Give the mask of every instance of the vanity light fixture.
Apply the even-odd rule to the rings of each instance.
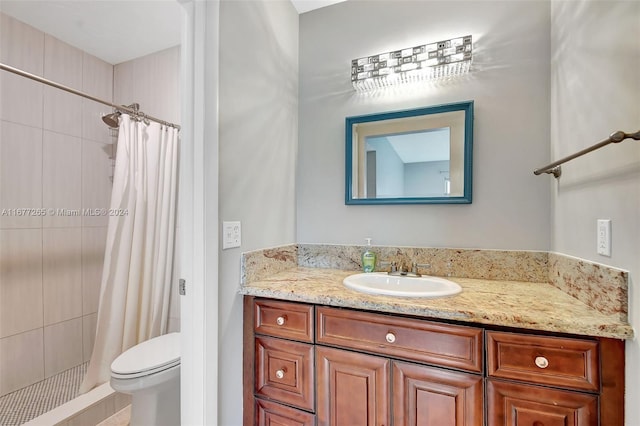
[[[366,91],[394,85],[461,75],[469,71],[472,59],[472,35],[461,37],[375,55],[352,60],[351,73],[351,81],[356,91]]]

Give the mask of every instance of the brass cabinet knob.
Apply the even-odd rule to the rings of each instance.
[[[392,332],[388,332],[385,337],[387,342],[390,343],[394,343],[396,341],[396,337]]]
[[[284,325],[286,321],[286,317],[284,316],[278,316],[276,320],[276,324],[280,326]]]
[[[275,372],[275,374],[276,378],[281,379],[283,379],[285,374],[285,371],[282,369],[280,369]]]

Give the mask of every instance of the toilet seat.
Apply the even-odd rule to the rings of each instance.
[[[170,333],[168,334],[156,337],[141,343],[131,348],[124,352],[115,359],[111,365],[111,377],[121,379],[132,379],[146,376],[166,370],[180,365],[180,333]]]

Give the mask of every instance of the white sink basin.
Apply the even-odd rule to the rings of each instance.
[[[450,296],[460,293],[462,289],[458,284],[443,278],[427,276],[416,277],[389,275],[386,273],[375,273],[361,273],[348,276],[343,280],[343,284],[347,287],[357,291],[372,294],[392,296],[428,298],[434,298]]]

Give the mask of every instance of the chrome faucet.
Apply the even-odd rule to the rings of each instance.
[[[432,266],[429,264],[419,264],[415,262],[411,262],[411,270],[403,261],[398,268],[398,263],[393,261],[390,262],[386,261],[381,261],[379,265],[389,265],[389,270],[387,273],[394,276],[401,276],[418,277],[422,276],[419,272],[418,268],[429,268]]]

